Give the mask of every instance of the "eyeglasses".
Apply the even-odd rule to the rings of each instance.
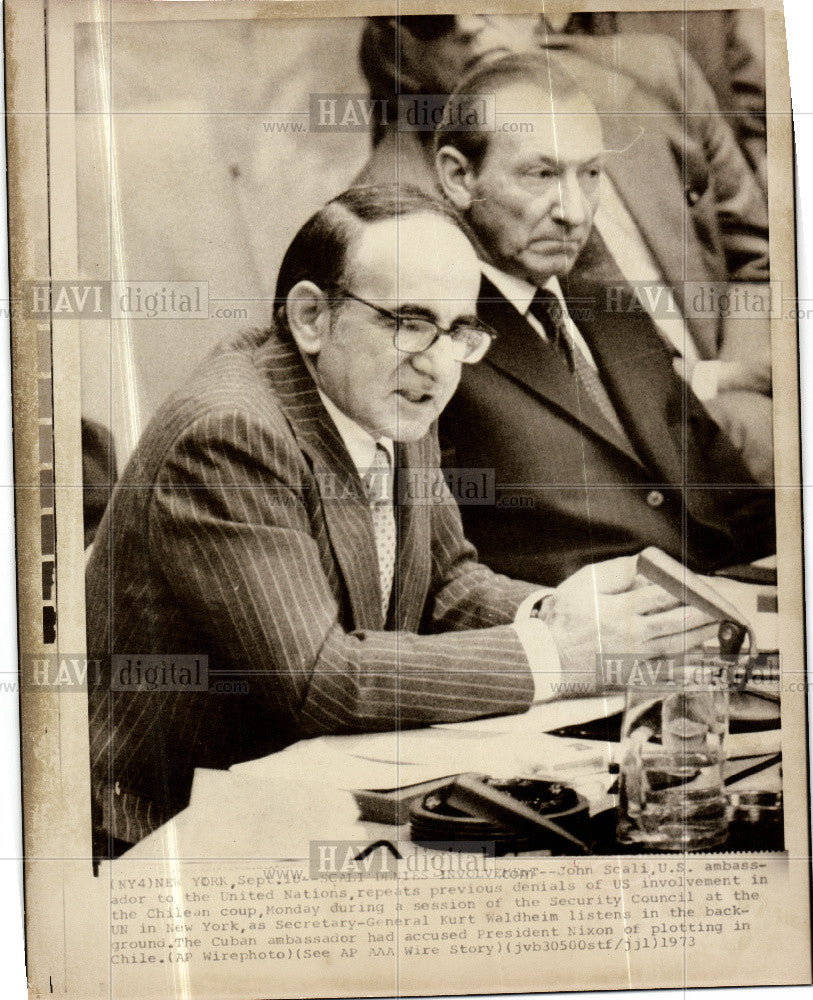
[[[338,289],[337,293],[340,297],[354,300],[372,309],[389,320],[394,326],[393,343],[397,350],[407,354],[418,354],[427,350],[443,335],[449,336],[451,343],[450,355],[455,361],[472,364],[482,359],[497,336],[495,332],[483,324],[467,322],[456,324],[447,329],[427,318],[399,314],[383,308],[365,300],[343,289]]]

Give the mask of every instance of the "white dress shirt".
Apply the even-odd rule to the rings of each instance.
[[[363,476],[373,463],[378,443],[382,445],[389,454],[391,464],[394,469],[394,445],[392,439],[386,437],[374,438],[354,420],[343,413],[319,388],[319,395],[339,434],[358,472]]]
[[[541,322],[528,311],[537,290],[537,286],[519,277],[508,274],[485,262],[481,262],[481,271],[526,320],[543,340],[548,340],[548,335]],[[558,278],[552,275],[541,287],[555,295],[562,309],[562,316],[571,338],[573,347],[578,348],[591,367],[598,369],[589,347],[577,327],[567,307]]]
[[[531,616],[533,609],[545,595],[551,593],[550,588],[541,588],[523,602],[517,612],[513,626],[523,647],[534,681],[534,702],[547,701],[558,695],[556,687],[561,680],[561,664],[558,650],[548,627],[539,619]],[[382,437],[377,440],[356,422],[343,413],[322,391],[318,390],[320,397],[338,432],[359,474],[363,476],[372,463],[378,443],[388,451],[394,468],[394,444],[390,438]]]

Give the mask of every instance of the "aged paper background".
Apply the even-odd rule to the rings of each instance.
[[[71,778],[71,785],[60,805],[50,810],[46,804],[41,815],[34,821],[43,823],[43,831],[49,829],[54,833],[60,825],[61,819],[60,813],[68,802],[71,810],[70,821],[59,829],[61,842],[57,855],[62,857],[79,856],[86,853],[79,830],[81,826],[81,802],[86,790],[86,778],[78,766],[76,772]],[[67,417],[64,444],[65,454],[76,453],[75,442],[71,442],[69,429],[71,408],[78,415],[78,398],[75,393],[75,368],[77,361],[76,356],[65,364],[60,376],[63,380],[64,392],[60,388],[60,398],[65,400],[67,407],[61,414],[63,418]],[[48,950],[60,933],[60,914],[52,911],[32,940],[32,946],[41,953]],[[75,568],[76,574],[67,577],[64,573],[60,600],[65,602],[65,610],[62,615],[63,629],[71,616],[71,597],[72,587],[81,586],[78,582],[81,578],[81,567],[77,561]],[[68,959],[68,963],[76,967],[88,961],[89,953],[93,948],[93,931],[89,928],[80,928],[90,932],[83,947],[80,941],[81,935],[77,935],[73,943],[68,945],[69,950],[73,949],[73,957]],[[63,731],[59,749],[70,757],[75,753],[81,759],[84,737],[80,731],[68,727],[69,731]],[[786,213],[788,203],[786,195],[772,205],[772,242],[779,229],[787,236],[789,221]],[[60,544],[67,548],[77,543],[76,531],[78,523],[77,510],[75,505],[72,513],[65,514],[64,529]],[[804,776],[801,757],[796,757],[798,765],[793,780],[786,772],[786,792],[789,802],[795,792],[797,803],[802,801],[800,794]],[[788,460],[784,474],[780,471],[778,480],[790,484],[798,481],[798,475],[794,475],[795,458],[792,449],[786,452]],[[45,875],[46,864],[41,870],[41,874],[34,874],[34,885],[41,884],[45,892],[51,892],[47,887],[53,884],[55,866],[51,866],[50,871]],[[775,370],[790,370],[787,366],[792,364],[792,343],[787,339],[784,343],[785,356],[782,360],[775,358]],[[76,903],[76,897],[72,898],[71,888],[79,888],[83,876],[76,874],[78,881],[67,887],[63,882],[63,891],[68,887],[67,898],[69,904]],[[81,647],[81,633],[78,628],[73,632],[69,630],[67,639],[62,639],[63,643],[78,642],[77,649]],[[484,990],[498,987],[500,982],[492,982],[486,975],[477,985]],[[792,394],[788,394],[786,419],[793,424],[793,405]],[[69,936],[80,930],[79,922],[75,915],[67,931]],[[39,760],[37,764],[44,765],[46,775],[52,764],[46,756]],[[797,874],[800,879],[807,870],[803,858]],[[66,152],[64,164],[67,171],[71,170],[71,158]],[[792,821],[800,831],[802,818],[798,814]],[[75,479],[66,466],[66,481]],[[61,235],[57,230],[51,237],[58,243]],[[61,96],[73,95],[69,85]],[[788,963],[782,962],[786,970],[793,956],[788,956]],[[441,989],[442,980],[436,982],[435,989]],[[784,212],[777,207],[777,202],[784,204]],[[804,263],[801,257],[800,269],[804,274]],[[788,547],[792,546],[796,540],[788,539]],[[66,240],[70,235],[65,231],[61,234]],[[747,968],[749,962],[743,961],[742,968]],[[771,957],[771,964],[777,961],[775,955]],[[54,843],[50,835],[46,838],[49,843]],[[43,251],[40,247],[34,249],[34,253]],[[769,976],[764,981],[777,981]],[[778,349],[781,353],[784,347],[780,344]],[[61,97],[55,97],[54,101],[60,101]],[[24,585],[21,589],[21,598],[24,592]],[[55,123],[55,127],[59,127],[60,123]],[[80,543],[76,551],[82,548]],[[63,129],[66,123],[61,122]],[[45,775],[44,780],[50,783]]]

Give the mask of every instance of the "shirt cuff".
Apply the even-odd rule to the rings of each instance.
[[[513,626],[523,647],[534,681],[534,702],[549,701],[558,696],[562,675],[559,653],[549,629],[545,623],[531,615],[543,597],[551,593],[551,589],[540,589],[524,600],[517,611]]]
[[[716,360],[700,360],[694,366],[691,379],[691,388],[700,401],[707,402],[718,395],[722,361]]]

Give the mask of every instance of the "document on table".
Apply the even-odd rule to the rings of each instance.
[[[616,761],[617,743],[559,738],[544,732],[542,726],[552,722],[547,706],[536,706],[524,715],[478,720],[459,725],[354,736],[324,737],[303,741],[269,757],[232,766],[231,773],[243,777],[253,776],[263,780],[282,779],[295,772],[307,779],[329,780],[334,787],[345,789],[389,789],[466,772],[485,773],[493,777],[534,777],[573,785],[593,803],[604,799],[612,779],[609,766]],[[604,713],[604,699],[590,699],[595,705],[587,709],[583,699],[578,713],[571,711],[560,718],[578,720]],[[615,697],[606,703],[612,713],[620,708],[624,698]]]

